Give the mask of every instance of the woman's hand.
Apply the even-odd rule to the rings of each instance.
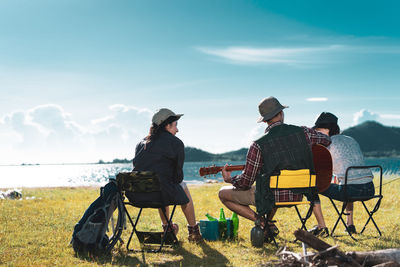
[[[226,170],[226,168],[228,165],[229,164],[225,164],[225,166],[223,168],[221,172],[224,180],[227,183],[231,183],[231,172]]]

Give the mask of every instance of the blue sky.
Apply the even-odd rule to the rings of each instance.
[[[99,159],[132,158],[135,145],[148,131],[151,115],[157,108],[166,107],[185,115],[179,122],[179,136],[187,145],[218,153],[246,147],[255,138],[262,134],[264,126],[256,123],[259,102],[265,97],[274,96],[290,108],[285,111],[286,123],[311,126],[321,111],[329,111],[338,115],[341,128],[345,129],[368,119],[374,119],[386,125],[400,126],[400,20],[397,15],[400,5],[397,1],[184,1],[71,1],[4,1],[0,3],[0,164],[28,162],[93,162]]]

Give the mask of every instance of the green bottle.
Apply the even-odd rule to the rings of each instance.
[[[208,219],[210,221],[216,221],[218,220],[207,213],[205,215]]]
[[[238,238],[238,232],[239,224],[239,220],[238,215],[234,212],[233,212],[231,217],[233,228],[233,238],[236,239]]]
[[[227,220],[226,220],[223,208],[221,208],[220,211],[219,226],[220,238],[222,239],[226,239],[227,235]]]

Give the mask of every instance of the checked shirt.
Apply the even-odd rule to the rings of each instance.
[[[242,173],[231,178],[232,185],[239,189],[246,190],[250,188],[254,184],[257,174],[263,166],[263,159],[261,149],[257,143],[253,142],[248,151],[247,156],[245,167]],[[310,146],[314,144],[321,144],[327,147],[331,142],[330,137],[313,129],[303,126],[302,126],[306,139]],[[273,190],[275,195],[275,202],[300,201],[302,198],[302,194],[293,194],[291,190]],[[277,122],[268,126],[264,133],[266,133],[272,128],[283,123],[281,122]]]

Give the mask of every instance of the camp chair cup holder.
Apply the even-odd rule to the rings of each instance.
[[[349,214],[344,211],[348,203],[360,201],[368,215],[368,218],[362,229],[360,233],[362,234],[371,220],[380,236],[383,236],[377,224],[373,218],[373,215],[378,211],[383,197],[382,192],[383,168],[379,165],[368,165],[366,166],[351,166],[346,169],[345,177],[343,187],[344,199],[340,202],[343,202],[341,212],[337,207],[332,198],[329,198],[335,210],[338,215],[338,219],[337,219],[331,232],[332,237],[340,220],[345,227],[347,232],[353,240],[357,240],[352,234],[344,220],[342,216]],[[379,194],[375,194],[374,196],[364,197],[353,197],[348,195],[347,189],[348,175],[350,171],[356,169],[379,169]],[[365,202],[373,199],[377,199],[375,205],[372,210],[369,210]]]

